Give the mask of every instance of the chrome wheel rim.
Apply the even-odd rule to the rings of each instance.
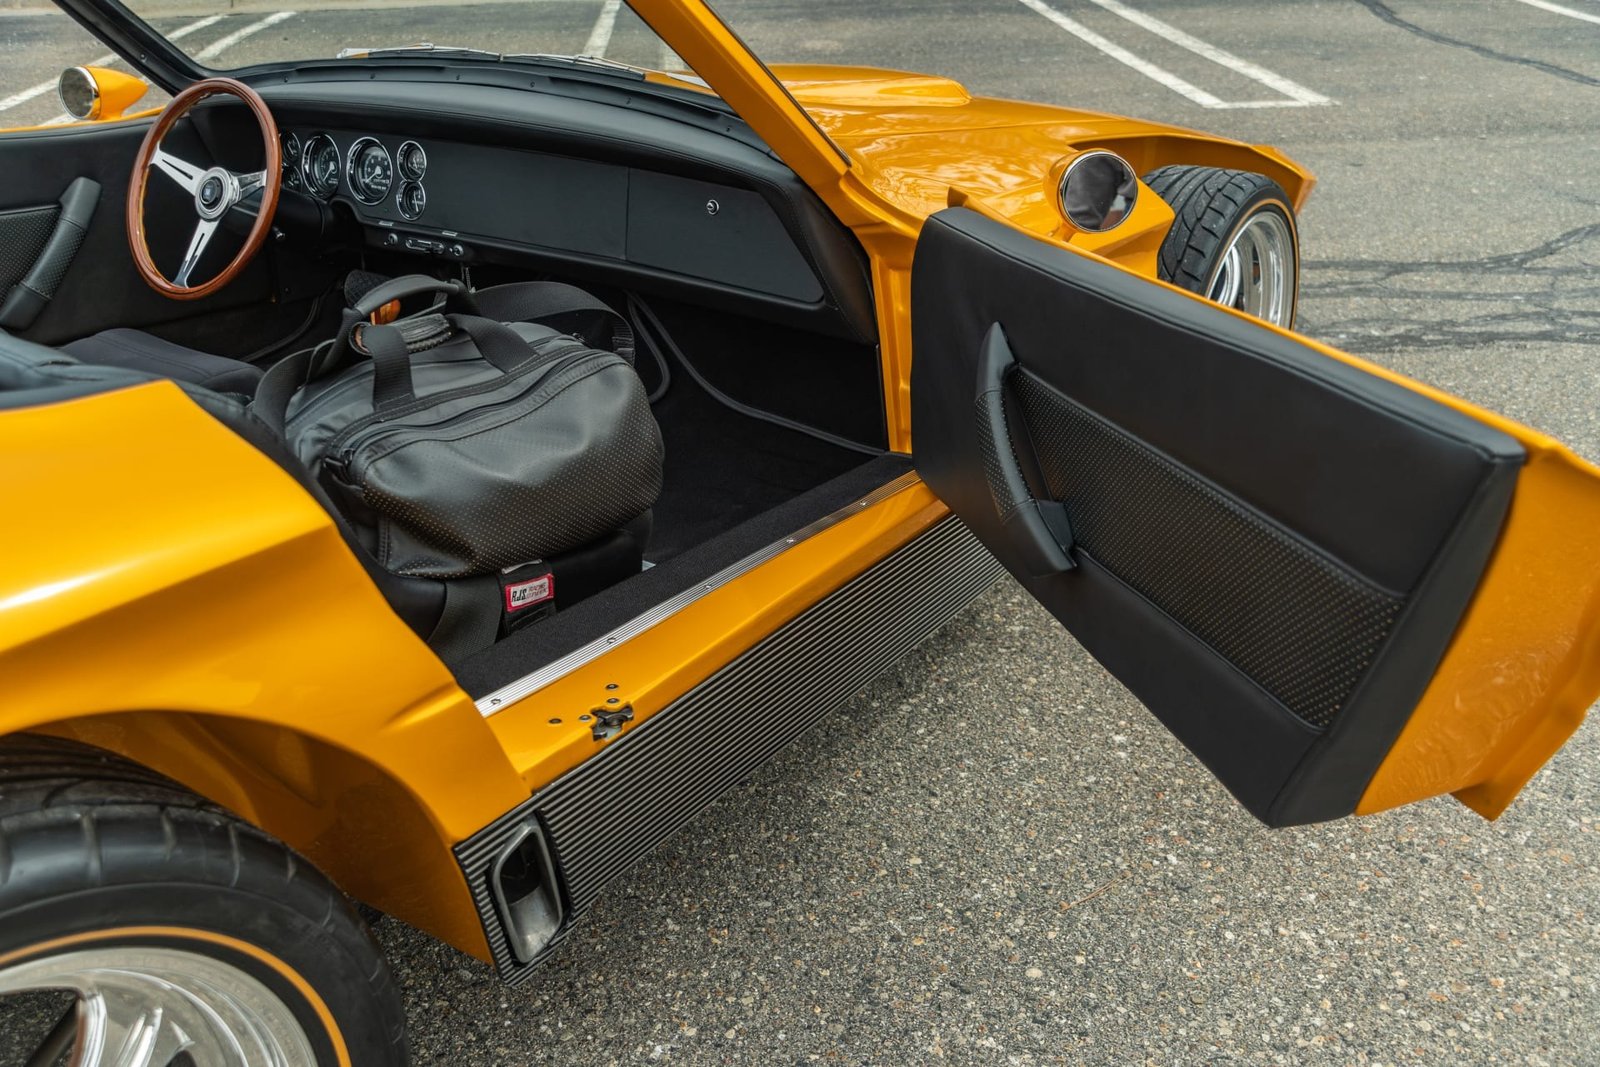
[[[77,1001],[33,1054],[30,1064],[53,1065],[64,1055],[70,1067],[163,1067],[176,1062],[204,1067],[299,1067],[316,1062],[307,1035],[288,1005],[252,975],[212,957],[177,949],[128,945],[88,948],[28,960],[0,971],[0,996],[55,991],[74,994]]]
[[[1275,208],[1263,207],[1250,216],[1238,227],[1219,261],[1207,289],[1209,299],[1224,306],[1234,308],[1273,324],[1286,327],[1292,323],[1297,293],[1297,264],[1293,238],[1288,221]]]

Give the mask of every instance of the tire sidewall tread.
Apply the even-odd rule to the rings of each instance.
[[[280,961],[314,989],[337,1024],[355,1067],[392,1067],[409,1062],[399,993],[382,953],[350,901],[312,865],[282,843],[170,781],[111,755],[68,742],[0,739],[0,954],[96,930],[151,926],[204,931],[250,944]],[[243,967],[283,994],[329,1063],[331,1044],[310,1005],[287,980],[256,960]],[[179,946],[225,958],[229,953],[198,937]]]
[[[1298,229],[1290,201],[1278,182],[1256,172],[1181,164],[1157,168],[1141,180],[1174,211],[1174,220],[1157,254],[1157,274],[1163,280],[1203,296],[1208,294],[1211,278],[1222,255],[1243,224],[1258,211],[1280,208],[1288,224],[1295,262],[1296,287],[1286,328],[1292,327],[1298,302],[1299,252]]]

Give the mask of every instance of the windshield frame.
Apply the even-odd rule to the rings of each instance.
[[[231,77],[248,83],[256,79],[334,69],[368,69],[369,64],[419,61],[419,65],[439,66],[470,63],[482,66],[530,68],[563,74],[594,75],[599,84],[615,84],[621,78],[634,88],[645,85],[677,98],[679,93],[695,102],[731,114],[735,113],[697,73],[689,72],[695,81],[680,87],[649,79],[650,72],[672,79],[674,74],[599,57],[569,56],[553,53],[499,53],[470,46],[431,44],[414,48],[408,45],[346,45],[334,56],[274,60],[233,68],[214,68],[205,66],[159,32],[119,0],[53,0],[56,5],[160,88],[173,95],[194,82],[213,77]],[[710,92],[696,90],[692,84],[704,85]]]
[[[693,74],[711,90],[710,94],[688,86],[679,88],[650,79],[627,82],[628,90],[681,105],[730,114],[752,128],[756,135],[837,211],[848,209],[848,203],[835,197],[837,177],[852,170],[853,160],[707,0],[623,0],[661,40],[689,61]],[[279,61],[223,72],[203,67],[118,0],[54,0],[55,4],[163,90],[175,94],[195,82],[220,74],[248,82],[310,74],[320,70],[358,71],[374,60],[338,59]],[[412,57],[385,54],[379,62],[454,67],[458,70],[527,70],[533,63],[457,59],[449,60],[424,52]],[[616,88],[619,74],[596,66],[543,63],[552,84],[578,82]],[[702,70],[689,55],[701,55],[708,65]]]

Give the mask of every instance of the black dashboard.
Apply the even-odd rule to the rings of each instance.
[[[282,134],[284,187],[352,215],[368,247],[453,263],[510,266],[644,288],[867,342],[875,340],[875,322],[863,254],[852,236],[801,182],[742,128],[738,138],[612,104],[466,86],[425,94],[416,85],[385,86],[381,95],[347,83],[323,103],[301,93],[266,92]]]

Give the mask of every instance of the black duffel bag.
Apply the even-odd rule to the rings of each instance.
[[[642,383],[628,360],[539,323],[502,323],[477,315],[471,294],[461,283],[411,275],[378,285],[350,309],[335,341],[288,358],[268,372],[253,404],[258,418],[279,431],[301,462],[318,478],[378,564],[395,574],[444,580],[491,574],[578,548],[614,532],[652,506],[662,485],[663,444]],[[367,316],[391,301],[431,293],[443,296],[435,309],[385,325],[372,325]]]

